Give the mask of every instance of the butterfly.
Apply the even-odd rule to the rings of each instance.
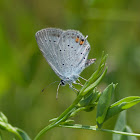
[[[81,78],[85,80],[87,80],[80,76],[80,74],[84,69],[92,64],[97,60],[95,59],[88,59],[87,60],[90,49],[90,45],[87,39],[88,36],[85,37],[82,33],[76,30],[64,30],[56,28],[48,28],[40,30],[35,34],[36,40],[40,50],[47,61],[48,63],[54,71],[60,78],[61,80],[59,85],[65,85],[67,84],[71,87],[69,88],[74,88],[72,84],[73,83],[77,84],[76,83],[76,80],[80,80],[77,78]]]

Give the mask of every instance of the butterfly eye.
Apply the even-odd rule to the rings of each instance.
[[[61,80],[60,83],[61,86],[64,86],[65,84],[64,80]]]

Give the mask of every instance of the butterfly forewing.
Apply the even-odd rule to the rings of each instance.
[[[44,56],[49,64],[59,77],[61,75],[60,72],[59,68],[60,70],[60,68],[57,55],[56,53],[56,49],[58,45],[58,42],[62,33],[63,33],[63,30],[59,29],[50,28],[46,29],[43,29],[37,32],[35,36],[39,47]]]

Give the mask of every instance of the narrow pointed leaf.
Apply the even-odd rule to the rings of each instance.
[[[93,99],[93,91],[92,90],[90,91],[89,92],[88,96],[87,96],[78,103],[78,106],[87,106],[89,103],[90,105],[90,103]]]
[[[126,111],[122,111],[124,112],[121,112],[117,120],[114,130],[120,131],[124,132],[123,131],[126,126]],[[113,134],[113,140],[121,140],[121,135],[117,134]]]
[[[0,113],[0,121],[7,123],[8,123],[8,120],[6,116],[1,112]]]
[[[130,96],[125,98],[124,98],[116,102],[109,107],[105,120],[106,120],[115,115],[123,110],[127,109],[135,105],[140,102],[140,97],[138,96]]]
[[[127,127],[126,118],[126,111],[122,111],[124,112],[121,112],[118,118],[114,129],[118,131],[127,132],[132,133],[132,131],[130,127],[128,125]],[[113,134],[113,140],[136,140],[138,139],[134,136],[130,136],[117,134]]]
[[[85,89],[82,94],[84,95],[89,92],[89,91],[94,89],[101,81],[105,75],[107,71],[107,68],[106,68],[100,77],[92,84]]]
[[[18,128],[16,128],[17,131],[22,138],[22,140],[31,140],[29,136],[28,136],[26,132]]]
[[[116,85],[112,83],[103,91],[103,92],[100,97],[98,102],[97,109],[96,121],[99,128],[101,128],[102,125],[106,116],[107,111],[110,105],[110,103],[112,95],[114,92]]]
[[[27,134],[22,130],[18,128],[13,127],[12,125],[8,123],[8,120],[6,116],[1,112],[0,115],[0,129],[1,129],[5,130],[14,134],[21,140],[31,140]]]
[[[80,94],[91,84],[97,80],[97,79],[102,73],[105,67],[105,63],[108,55],[104,55],[104,54],[103,52],[102,57],[100,64],[98,68],[91,76],[88,80],[84,85],[80,91],[80,93],[78,94]]]
[[[122,135],[121,138],[121,140],[136,140],[138,139],[134,136],[130,136]],[[133,132],[129,126],[126,126],[123,132],[127,132],[132,133]]]

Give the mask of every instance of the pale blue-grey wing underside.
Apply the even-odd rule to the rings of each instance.
[[[78,77],[81,72],[88,66],[93,63],[94,63],[95,59],[91,59],[87,60],[88,55],[90,50],[90,46],[87,40],[79,31],[73,30],[68,30],[64,31],[60,29],[52,28],[46,28],[48,29],[43,29],[37,32],[36,35],[36,39],[39,47],[47,61],[52,68],[55,72],[61,79],[65,81],[69,81],[70,79],[70,83],[74,82]],[[75,40],[78,39],[77,41]],[[83,41],[82,43],[80,42]]]
[[[58,41],[59,41],[61,35],[64,31],[60,29],[50,28],[46,28],[48,29],[43,29],[37,32],[35,35],[39,48],[43,54],[43,55],[56,74],[60,77],[61,73],[60,75],[60,68],[58,60],[58,57],[56,53],[56,49],[58,45]]]
[[[64,32],[63,32],[59,41],[58,46],[57,53],[59,60],[60,64],[61,68],[60,66],[61,71],[65,78],[66,77],[67,77],[73,80],[76,80],[74,79],[76,76],[76,79],[79,75],[85,68],[86,67],[93,63],[93,61],[87,61],[87,58],[90,50],[90,46],[86,38],[78,31],[72,30],[68,30]],[[84,40],[84,43],[82,44],[80,44],[81,39],[82,40]],[[79,39],[80,40],[76,42],[77,36]]]

